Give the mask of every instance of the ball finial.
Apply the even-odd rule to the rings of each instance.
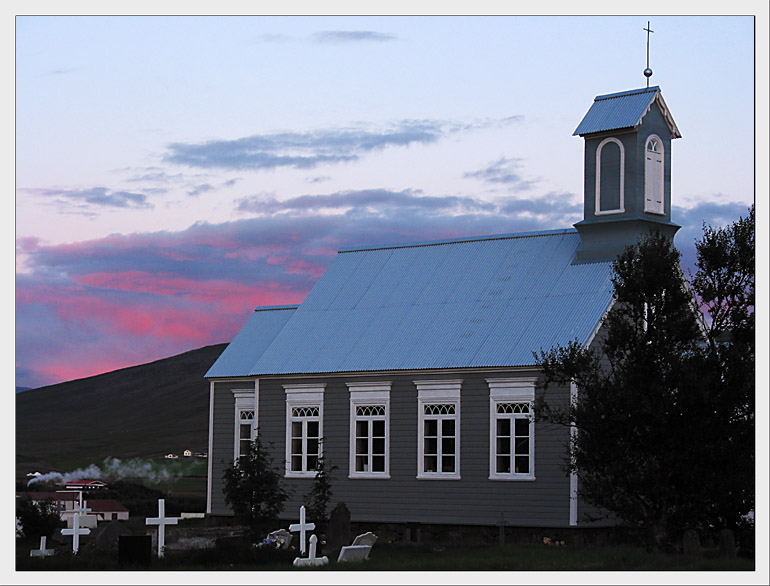
[[[646,68],[643,73],[645,77],[650,78],[653,74],[653,73],[652,69],[648,68]]]

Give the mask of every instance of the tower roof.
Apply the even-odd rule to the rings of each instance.
[[[672,138],[680,138],[681,135],[663,99],[658,85],[651,87],[597,96],[593,104],[582,120],[573,134],[581,136],[596,133],[638,127],[654,102],[657,104],[669,128]]]

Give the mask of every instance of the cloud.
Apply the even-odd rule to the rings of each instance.
[[[301,169],[311,169],[323,164],[338,164],[358,161],[362,155],[392,147],[407,147],[414,144],[431,144],[453,133],[507,125],[520,121],[522,117],[512,116],[504,119],[489,119],[468,123],[434,120],[404,120],[381,129],[357,128],[335,128],[304,132],[284,132],[249,136],[232,140],[213,140],[202,143],[185,143],[177,142],[169,144],[163,158],[165,162],[204,169],[259,170],[270,170],[282,167]]]
[[[72,207],[73,206],[84,212],[92,212],[94,208],[118,208],[122,209],[129,208],[137,209],[154,207],[147,199],[146,194],[127,191],[113,190],[103,187],[93,187],[86,189],[54,189],[38,188],[20,189],[20,191],[49,198],[59,205]]]
[[[524,180],[519,173],[519,169],[521,169],[521,159],[501,157],[499,160],[487,166],[486,168],[471,172],[466,172],[463,177],[468,178],[478,179],[487,183],[498,184],[504,185],[514,190],[529,190],[538,182],[534,180]]]
[[[280,202],[270,194],[242,201],[245,208],[261,215],[218,224],[198,223],[182,231],[115,235],[91,241],[50,246],[35,238],[18,239],[17,250],[24,255],[25,272],[16,276],[16,335],[17,385],[34,387],[138,364],[214,343],[229,341],[245,322],[255,306],[301,303],[340,249],[569,227],[583,216],[579,196],[568,193],[549,193],[526,198],[510,197],[494,203],[472,196],[426,196],[416,190],[393,191],[375,189],[296,197]],[[674,208],[673,220],[683,226],[676,238],[686,271],[694,262],[694,240],[700,236],[702,221],[719,226],[746,214],[746,205],[706,203],[688,209]]]
[[[312,41],[318,43],[333,43],[386,42],[393,41],[397,39],[395,35],[387,33],[382,33],[371,31],[320,31],[311,36]]]
[[[202,184],[191,187],[187,192],[188,195],[192,197],[196,197],[202,193],[206,193],[215,189],[215,187],[210,184],[206,183],[207,184]]]

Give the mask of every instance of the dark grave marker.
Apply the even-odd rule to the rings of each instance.
[[[134,536],[122,535],[118,539],[118,562],[120,567],[131,565],[139,565],[149,567],[151,563],[152,553],[152,535],[146,535]]]

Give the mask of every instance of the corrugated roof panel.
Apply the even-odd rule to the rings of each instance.
[[[286,374],[523,365],[532,363],[532,351],[555,340],[564,344],[576,336],[588,337],[598,323],[611,298],[611,263],[571,265],[580,236],[573,230],[421,245],[370,249],[341,253],[309,296],[314,303],[302,305],[253,367],[252,374]]]
[[[268,308],[259,308],[249,317],[248,321],[228,345],[206,374],[208,378],[243,376],[247,376],[258,358],[271,343],[293,314],[298,306],[277,306]]]
[[[594,102],[572,135],[581,135],[637,126],[660,90],[655,85],[654,87],[596,97]]]

